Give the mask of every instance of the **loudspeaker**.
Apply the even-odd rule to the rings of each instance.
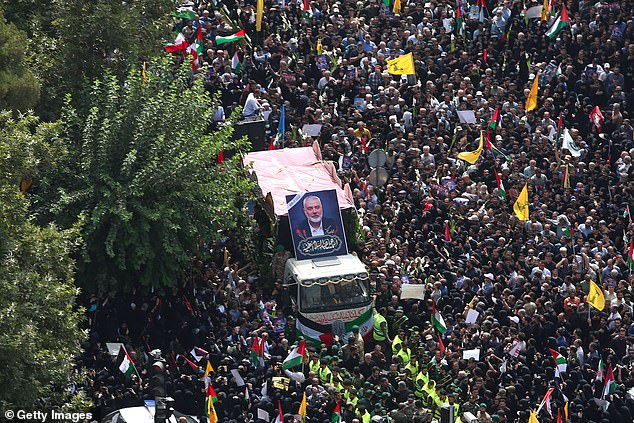
[[[236,122],[234,128],[233,139],[236,140],[246,135],[251,143],[251,151],[261,151],[268,150],[269,145],[266,141],[266,121],[260,117],[255,118],[249,118]]]

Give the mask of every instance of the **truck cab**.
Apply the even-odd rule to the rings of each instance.
[[[373,324],[372,307],[373,303],[369,288],[369,277],[365,265],[353,254],[308,260],[289,259],[286,264],[283,282],[289,292],[298,317],[297,327],[303,336],[316,343],[329,343],[335,335],[342,338],[351,334],[353,326],[358,326],[362,337],[371,331]]]

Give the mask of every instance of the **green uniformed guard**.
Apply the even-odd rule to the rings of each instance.
[[[399,352],[396,354],[401,360],[403,364],[409,363],[410,362],[411,352],[410,348],[405,344],[401,344],[401,348]]]
[[[309,365],[309,369],[317,375],[320,365],[320,361],[319,357],[317,353],[311,353],[311,355]]]
[[[328,367],[328,360],[327,358],[323,358],[321,359],[320,360],[320,366],[316,374],[319,378],[321,382],[321,383],[325,384],[326,383],[330,383],[331,379],[332,373]]]
[[[375,342],[380,343],[384,343],[388,339],[387,322],[384,316],[377,312],[374,316],[374,325],[373,338]]]
[[[419,371],[419,368],[417,356],[410,353],[410,358],[409,363],[405,364],[404,370],[408,370],[412,376],[412,379],[416,377]]]

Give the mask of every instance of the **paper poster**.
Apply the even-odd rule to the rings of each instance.
[[[330,190],[318,191],[286,196],[289,220],[295,253],[295,257],[299,260],[304,260],[323,257],[346,255],[348,252],[341,214],[338,203],[337,194],[334,189]]]
[[[476,322],[479,316],[479,312],[473,309],[469,309],[466,317],[465,322],[468,324],[472,324]]]
[[[480,357],[480,350],[479,348],[475,348],[477,349],[467,350],[463,351],[463,359],[466,359],[473,358],[477,361],[479,361]]]
[[[467,123],[467,124],[476,122],[475,114],[473,110],[461,110],[463,111],[458,111],[456,112],[458,115],[460,123]]]
[[[231,373],[233,375],[237,386],[240,387],[245,386],[245,384],[244,380],[240,374],[239,373],[238,369],[233,369],[232,368]]]
[[[315,137],[319,136],[322,128],[322,124],[304,124],[302,128],[302,133],[306,135],[307,136]]]
[[[263,420],[267,422],[269,422],[269,413],[266,411],[262,409],[258,408],[257,413],[257,418]]]
[[[423,300],[425,293],[425,284],[403,284],[401,288],[401,299],[414,299]]]
[[[119,352],[120,348],[123,344],[121,343],[106,343],[106,346],[110,355],[113,356],[117,356]]]

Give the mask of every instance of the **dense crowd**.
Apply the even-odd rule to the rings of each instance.
[[[261,31],[256,31],[256,3],[229,1],[185,5],[196,13],[195,19],[174,18],[174,29],[193,43],[201,26],[204,39],[203,55],[192,77],[203,79],[206,89],[222,99],[216,118],[219,122],[238,106],[266,120],[269,139],[277,133],[282,103],[285,107],[285,135],[274,148],[290,148],[319,142],[325,159],[334,161],[342,180],[351,185],[366,243],[355,251],[368,266],[378,320],[387,322],[387,336],[362,338],[357,332],[330,345],[309,345],[308,362],[294,373],[287,388],[273,384],[272,377],[287,376],[280,365],[298,339],[288,294],[279,282],[271,290],[239,245],[209,245],[213,260],[194,262],[192,278],[182,282],[177,295],[125,295],[91,299],[88,311],[92,330],[80,363],[88,372],[86,385],[96,416],[152,398],[157,385],[175,400],[175,410],[201,417],[205,409],[207,359],[215,369],[209,378],[219,398],[214,407],[222,423],[262,422],[262,409],[274,421],[280,403],[288,423],[297,417],[304,391],[307,395],[307,421],[329,422],[338,403],[345,423],[428,421],[439,418],[441,404],[455,404],[457,417],[468,411],[482,422],[526,422],[551,387],[550,406],[541,408],[539,421],[554,421],[559,413],[570,422],[631,422],[634,415],[634,335],[630,241],[634,236],[630,207],[634,192],[632,157],[634,153],[632,118],[634,62],[632,2],[565,2],[571,22],[551,38],[544,35],[564,6],[553,0],[550,20],[528,17],[528,10],[539,3],[400,1],[400,8],[377,1],[264,2]],[[386,150],[389,179],[382,187],[369,184],[368,152],[378,148]],[[105,347],[105,342],[124,342],[139,374],[125,379]],[[385,61],[412,52],[416,75],[391,75]],[[425,301],[399,299],[403,280],[426,285]],[[512,206],[525,184],[529,194],[529,221],[519,221]],[[476,150],[482,132],[491,142],[473,166],[457,158],[459,152]],[[606,306],[601,312],[586,303],[591,280],[604,291]],[[254,336],[265,337],[265,366],[256,366],[249,358]],[[448,329],[440,336],[431,323],[432,298]],[[243,28],[247,39],[216,45],[216,36],[228,36]],[[537,107],[527,112],[524,105],[538,76]],[[578,148],[562,149],[559,119]],[[557,374],[551,348],[567,359],[567,370]],[[614,375],[616,391],[603,395],[608,367]],[[302,129],[306,124],[321,125],[319,135],[307,136]],[[473,110],[475,121],[462,122],[457,112]],[[210,353],[198,361],[190,352],[196,346]],[[465,323],[468,310],[479,312],[475,323]],[[464,352],[479,349],[479,358],[464,358]],[[603,120],[590,119],[597,105]],[[171,55],[177,60],[190,60],[179,52]],[[236,368],[247,386],[238,386]],[[507,191],[498,190],[497,176]]]

